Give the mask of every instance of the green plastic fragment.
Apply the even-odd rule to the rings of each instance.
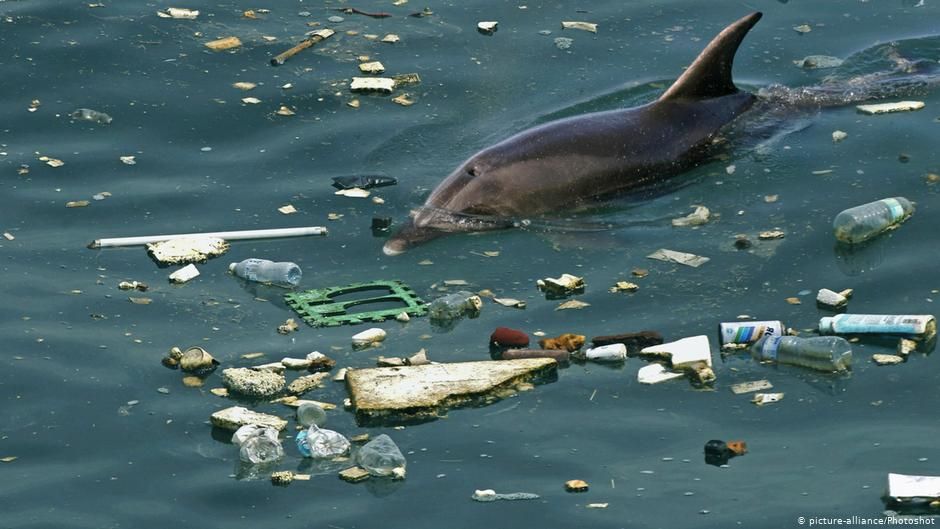
[[[377,281],[289,293],[284,296],[286,303],[308,324],[315,327],[377,322],[396,317],[403,312],[411,316],[422,316],[427,314],[427,304],[409,287],[400,281]],[[381,307],[374,310],[367,310],[371,307]]]

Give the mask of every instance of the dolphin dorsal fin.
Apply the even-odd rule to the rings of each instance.
[[[733,59],[740,44],[747,33],[762,17],[762,12],[754,12],[734,22],[718,34],[699,55],[696,59],[662,96],[658,100],[691,99],[702,99],[732,94],[739,91],[733,82],[732,75]]]

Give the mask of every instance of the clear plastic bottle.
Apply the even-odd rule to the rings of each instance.
[[[852,244],[862,242],[879,234],[901,223],[913,214],[914,206],[909,200],[903,197],[894,197],[880,200],[844,210],[835,217],[833,227],[836,239],[842,242]]]
[[[308,428],[310,429],[299,431],[295,439],[298,449],[303,456],[318,459],[325,459],[344,455],[350,450],[350,442],[343,435],[331,430],[321,429],[314,424]]]
[[[477,314],[482,307],[482,301],[480,297],[466,291],[459,291],[436,299],[430,303],[429,310],[429,315],[430,319],[440,321],[449,321],[458,319],[462,317],[466,314],[471,316]]]
[[[247,463],[256,464],[262,464],[276,461],[282,458],[284,454],[283,448],[278,437],[277,431],[272,428],[256,428],[254,431],[241,433],[246,437],[239,439],[239,435],[233,436],[233,441],[240,446],[239,455],[240,460]],[[241,428],[238,432],[242,432]]]
[[[297,408],[296,415],[298,423],[308,429],[311,425],[322,426],[326,421],[326,413],[321,406],[314,403],[307,402],[302,404]]]
[[[363,446],[357,454],[357,462],[373,476],[391,476],[399,478],[403,478],[405,474],[406,460],[393,440],[387,434],[381,434]]]
[[[236,275],[244,279],[255,282],[268,283],[278,286],[289,288],[297,286],[301,280],[302,272],[297,264],[290,262],[274,262],[269,260],[250,258],[237,263],[231,263],[228,269]]]
[[[835,336],[823,336],[807,338],[792,336],[766,336],[751,346],[750,350],[752,357],[759,360],[804,367],[820,371],[835,372],[842,372],[851,368],[851,346],[845,339]]]

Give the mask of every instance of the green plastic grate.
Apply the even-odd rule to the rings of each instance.
[[[317,289],[285,294],[285,301],[305,322],[314,327],[331,326],[369,322],[377,322],[392,318],[404,312],[411,316],[421,316],[427,314],[427,305],[412,289],[399,280],[349,284],[345,286]],[[369,306],[394,304],[394,307],[374,310],[368,310]],[[370,291],[374,291],[375,296],[369,296]],[[351,299],[337,300],[342,297],[348,297]]]

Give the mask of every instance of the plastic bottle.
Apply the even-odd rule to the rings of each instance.
[[[277,430],[267,427],[261,427],[253,425],[242,426],[233,436],[232,442],[240,447],[239,456],[241,461],[253,464],[261,464],[276,461],[282,458],[284,454],[278,435]]]
[[[363,446],[357,454],[357,463],[374,476],[391,476],[403,478],[405,473],[406,461],[400,450],[391,438],[385,434],[381,434]]]
[[[309,457],[318,459],[329,458],[345,455],[349,451],[350,443],[343,435],[331,430],[321,429],[314,424],[309,429],[300,431],[295,438],[298,449],[304,457]]]
[[[445,321],[456,320],[467,314],[473,315],[479,312],[482,306],[482,301],[480,297],[466,291],[459,291],[436,299],[432,301],[429,307],[429,316],[431,320]]]
[[[308,402],[300,405],[297,409],[296,414],[298,423],[308,429],[311,425],[322,426],[326,421],[327,416],[323,408],[316,404]]]
[[[837,240],[850,244],[859,243],[875,236],[899,224],[908,218],[915,211],[912,203],[904,197],[894,197],[880,200],[844,210],[836,216],[833,223],[834,233]]]
[[[269,260],[250,258],[237,263],[231,263],[228,269],[236,275],[250,281],[266,283],[287,288],[298,286],[303,273],[297,264],[290,262],[274,262]]]
[[[806,338],[791,336],[766,336],[751,346],[750,350],[752,357],[759,360],[804,367],[821,371],[840,372],[850,369],[852,356],[850,344],[843,338],[835,336],[825,336]]]
[[[936,333],[936,321],[933,315],[883,315],[861,314],[841,314],[834,316],[821,318],[819,324],[819,332],[826,334],[864,334],[868,333],[883,334],[900,334],[915,337],[930,337]]]

